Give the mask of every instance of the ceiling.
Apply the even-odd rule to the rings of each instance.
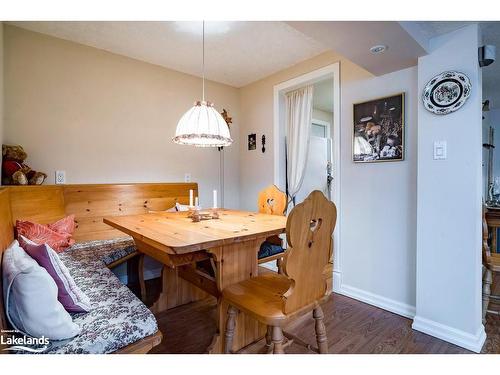
[[[313,108],[328,112],[333,112],[333,78],[318,82],[314,84],[313,95]]]
[[[243,86],[326,51],[326,47],[283,22],[206,22],[206,78],[236,87]],[[166,67],[182,72],[198,76],[202,76],[202,23],[185,21],[173,22],[127,22],[123,21],[85,22],[38,22],[7,22],[9,24],[79,43]]]
[[[437,21],[399,22],[387,21],[300,21],[290,22],[268,21],[242,21],[222,22],[206,22],[206,78],[236,87],[241,87],[329,50],[339,53],[376,76],[416,65],[419,56],[425,55],[429,49],[429,40],[434,37],[460,28],[474,22],[450,21],[445,22]],[[202,76],[201,57],[201,22],[149,21],[98,21],[82,22],[30,21],[26,22],[7,22],[12,25],[101,49],[197,76]],[[490,99],[492,108],[500,108],[500,60],[483,69],[483,81],[484,97]],[[497,45],[500,55],[500,22],[479,22],[482,31],[484,43]],[[375,55],[368,50],[375,44],[385,44],[388,48],[383,54]]]
[[[405,29],[399,22],[387,21],[345,21],[341,22],[323,21],[313,22],[307,21],[286,22],[291,26],[321,43],[330,49],[344,56],[353,62],[375,75],[380,75],[416,65],[419,57],[425,55],[426,51]],[[376,45],[386,45],[387,49],[384,53],[375,55],[370,52],[370,48]]]
[[[426,52],[405,30],[398,22],[316,22],[242,21],[222,22],[206,22],[206,78],[237,87],[241,87],[324,52],[332,50],[343,55],[372,73],[378,75],[416,65],[417,59]],[[12,25],[116,53],[190,74],[201,76],[201,22],[175,21],[156,22],[126,21],[29,21],[25,22],[7,22]],[[380,55],[370,54],[369,47],[380,43],[389,45],[388,51]]]
[[[453,31],[473,23],[478,23],[481,30],[482,40],[482,44],[491,44],[497,47],[497,61],[500,57],[500,22],[458,22],[453,21],[443,22],[436,22],[415,22],[421,33],[428,38],[431,38],[449,32]],[[489,66],[482,68],[483,90],[483,99],[490,99],[490,108],[500,108],[500,60],[495,62]]]

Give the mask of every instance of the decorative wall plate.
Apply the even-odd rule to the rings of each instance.
[[[446,71],[432,78],[426,85],[423,91],[422,96],[423,103],[426,109],[436,114],[445,115],[457,110],[463,105],[470,95],[472,86],[469,79],[465,74],[455,71]]]

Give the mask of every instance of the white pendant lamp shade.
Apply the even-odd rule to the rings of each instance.
[[[200,147],[222,147],[231,145],[233,141],[230,136],[229,128],[226,122],[217,110],[214,108],[212,103],[203,101],[199,101],[182,116],[177,125],[176,133],[173,139],[175,143],[186,145],[192,145]]]
[[[228,125],[219,112],[213,107],[213,103],[205,102],[205,25],[203,20],[202,27],[202,73],[202,101],[195,102],[194,106],[186,112],[178,122],[175,135],[173,141],[178,144],[189,145],[200,147],[222,147],[231,145],[233,141],[231,139]]]

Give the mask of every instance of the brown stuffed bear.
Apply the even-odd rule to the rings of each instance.
[[[28,156],[21,146],[17,145],[2,145],[2,181],[3,185],[41,185],[45,180],[47,176],[45,173],[34,171],[27,165],[23,163]]]

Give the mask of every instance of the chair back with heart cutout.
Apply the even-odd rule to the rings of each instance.
[[[325,296],[327,291],[326,268],[330,260],[332,248],[332,235],[336,224],[337,212],[335,204],[327,199],[322,192],[315,190],[304,201],[293,208],[287,219],[286,233],[288,248],[284,258],[284,274],[292,280],[291,288],[283,295],[283,313],[290,313],[311,304]]]
[[[286,194],[279,189],[274,185],[270,185],[259,193],[258,198],[258,212],[268,214],[275,215],[279,215],[283,216],[285,213],[287,205],[287,199]]]

